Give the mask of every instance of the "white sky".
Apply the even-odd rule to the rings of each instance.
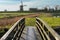
[[[52,0],[54,1],[50,0],[25,0],[27,1],[23,0],[24,5],[28,5],[26,6],[24,6],[24,10],[27,10],[32,7],[35,8],[42,8],[46,6],[47,5],[51,6],[49,7],[54,7],[56,5],[60,5],[60,0]],[[9,11],[15,11],[21,9],[19,8],[20,4],[20,0],[0,0],[0,11],[2,11],[6,9]]]

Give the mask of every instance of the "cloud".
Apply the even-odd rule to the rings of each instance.
[[[28,2],[24,2],[24,5],[28,5],[23,8],[26,10],[28,10],[30,8],[39,8],[43,5],[40,4],[40,1],[32,1]]]
[[[19,0],[0,0],[1,1],[21,1]]]
[[[7,9],[9,11],[14,11],[19,10],[19,5],[20,7],[21,3],[17,4],[12,4],[8,5],[10,4],[4,5],[0,5],[0,10],[4,10]],[[36,7],[36,6],[39,1],[33,1],[35,2],[32,1],[28,2],[24,2],[23,4],[28,6],[24,6],[24,10],[27,10],[32,7]]]
[[[14,11],[19,10],[19,5],[1,5],[0,7],[0,11],[4,11],[5,9],[9,11]]]
[[[28,6],[24,6],[24,10],[28,10],[30,8],[42,8],[46,6],[47,5],[51,6],[60,5],[60,0],[53,0],[55,1],[49,0],[23,0],[23,4]],[[14,11],[19,10],[19,5],[20,7],[21,3],[20,1],[22,0],[0,0],[0,10],[5,10],[6,9],[10,11]]]

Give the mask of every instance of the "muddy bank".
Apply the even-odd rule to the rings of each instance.
[[[35,17],[40,15],[38,14],[29,14],[31,15],[27,15],[21,16],[12,17],[6,18],[8,17],[4,18],[1,18],[0,21],[0,26],[12,25],[18,20],[21,18],[26,17],[24,18],[29,17]]]

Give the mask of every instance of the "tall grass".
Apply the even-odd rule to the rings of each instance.
[[[56,27],[54,26],[60,26],[60,18],[54,17],[39,17],[46,22],[47,24],[48,22],[48,25],[54,28]]]
[[[35,23],[36,19],[34,18],[26,18],[25,22],[26,26],[35,26]]]
[[[49,14],[39,14],[41,15],[37,17],[41,18],[45,23],[46,21],[47,25],[51,26],[53,28],[57,28],[55,27],[60,26],[60,17],[54,17]],[[36,19],[34,18],[26,18],[26,25],[29,26],[34,26],[35,24]],[[49,15],[49,16],[48,17],[48,15]]]

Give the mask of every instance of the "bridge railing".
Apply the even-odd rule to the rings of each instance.
[[[40,35],[42,39],[43,40],[60,40],[60,36],[49,26],[43,21],[39,18],[36,18],[36,26]]]
[[[5,34],[4,36],[3,34],[3,36],[0,40],[20,40],[21,35],[25,27],[25,18],[22,18],[16,22]]]

